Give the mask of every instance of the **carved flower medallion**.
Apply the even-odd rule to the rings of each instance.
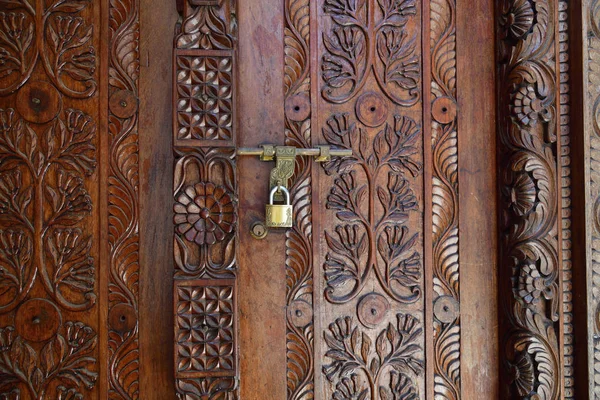
[[[531,177],[526,173],[519,173],[514,179],[512,183],[505,188],[504,193],[508,200],[509,206],[516,215],[522,216],[527,214],[534,208],[537,196],[537,192],[535,183]]]
[[[186,187],[177,197],[174,207],[175,215],[174,220],[177,232],[182,235],[189,241],[202,245],[206,244],[210,245],[225,239],[228,233],[232,233],[237,218],[234,209],[233,195],[223,187],[209,182],[202,182],[195,185]]]
[[[520,298],[527,303],[531,304],[534,303],[538,303],[542,294],[548,299],[553,296],[544,276],[541,275],[536,265],[534,264],[529,264],[522,267],[518,278],[517,293]]]
[[[551,118],[551,111],[545,103],[545,99],[542,98],[537,94],[533,85],[527,85],[518,88],[512,95],[512,101],[511,108],[513,116],[517,119],[520,124],[528,126],[532,126],[536,125],[538,121],[548,122]]]
[[[507,13],[503,14],[501,22],[506,32],[506,36],[516,40],[525,39],[526,35],[530,32],[534,24],[534,17],[535,17],[533,5],[530,0],[516,0],[511,2],[511,5]]]

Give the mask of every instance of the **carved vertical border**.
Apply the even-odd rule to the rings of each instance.
[[[561,235],[559,244],[561,247],[562,263],[561,267],[562,275],[562,319],[563,331],[562,338],[563,359],[564,399],[575,399],[574,350],[573,306],[572,295],[573,281],[572,277],[571,204],[571,157],[570,106],[569,61],[569,28],[568,24],[569,4],[568,0],[558,0],[558,37],[559,121],[560,159],[559,168],[561,211]]]
[[[109,271],[108,276],[108,323],[108,391],[110,399],[139,399],[139,352],[138,337],[139,261],[139,150],[138,127],[139,29],[139,0],[109,0],[109,116],[108,124],[109,136],[108,211]]]
[[[500,324],[503,369],[501,387],[507,397],[523,399],[535,397],[555,399],[572,397],[572,382],[569,378],[571,334],[570,329],[570,271],[568,240],[569,236],[568,193],[568,94],[566,19],[566,3],[558,0],[506,0],[497,3],[498,122],[500,217],[499,294],[502,308]]]
[[[434,337],[434,394],[437,399],[461,399],[460,368],[460,307],[459,266],[458,147],[456,92],[456,0],[433,0],[430,4],[431,81],[432,145],[432,193],[433,233],[432,237],[433,259],[433,308],[434,320],[433,325]]]
[[[588,318],[588,337],[591,342],[590,367],[590,399],[600,399],[600,162],[600,28],[600,1],[592,0],[583,2],[585,32],[584,51],[584,72],[586,92],[584,93],[586,128],[586,141],[589,163],[586,167],[588,173],[586,208],[586,219],[589,223],[586,238],[588,273],[591,279],[588,283],[588,315],[592,318]]]
[[[105,143],[99,131],[105,89],[101,85],[101,61],[96,55],[103,49],[102,6],[99,2],[67,0],[1,0],[0,5],[0,353],[0,399],[82,398],[98,396],[99,360],[102,351],[98,345],[99,315],[98,297],[102,290],[99,285],[98,273],[106,259],[102,253],[100,220],[102,183],[102,148]]]
[[[174,366],[177,398],[237,399],[239,382],[237,338],[237,267],[236,263],[237,211],[237,182],[235,162],[235,116],[236,4],[235,0],[187,0],[180,3],[182,17],[176,28],[173,65],[174,130],[173,134],[175,160],[174,181],[174,317],[175,343]]]
[[[313,270],[312,209],[312,159],[305,157],[297,157],[291,191],[294,210],[294,227],[286,231],[286,276],[287,332],[286,338],[287,356],[287,399],[292,400],[308,400],[314,398],[314,371]],[[311,95],[311,68],[310,63],[311,17],[309,0],[284,0],[285,26],[284,49],[285,72],[284,77],[285,109],[285,144],[289,146],[301,147],[311,147],[311,118],[312,114]]]

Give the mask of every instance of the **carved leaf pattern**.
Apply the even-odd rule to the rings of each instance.
[[[408,106],[416,104],[420,96],[420,83],[421,67],[418,52],[417,32],[407,23],[416,17],[418,12],[416,2],[412,0],[377,0],[378,7],[369,6],[370,2],[363,0],[325,0],[323,8],[325,13],[331,17],[332,25],[330,32],[323,34],[323,45],[326,51],[322,58],[322,77],[325,83],[322,94],[326,100],[335,103],[345,103],[354,97],[363,87],[372,72],[381,90],[397,105]]]
[[[328,348],[325,356],[333,361],[323,366],[323,373],[331,383],[337,383],[332,399],[358,399],[375,398],[375,393],[379,393],[382,399],[418,399],[418,388],[413,377],[420,375],[424,369],[423,352],[418,339],[422,333],[419,321],[412,316],[398,313],[396,327],[391,323],[378,334],[374,342],[368,334],[355,326],[351,317],[341,317],[329,325],[329,329],[323,335]],[[345,395],[350,397],[340,397]]]
[[[507,395],[518,398],[561,399],[558,329],[557,325],[559,301],[557,292],[559,275],[558,240],[556,236],[558,229],[557,171],[558,167],[556,138],[557,114],[556,97],[558,72],[553,58],[558,57],[557,42],[554,33],[556,24],[554,7],[559,3],[543,0],[528,2],[507,0],[498,3],[499,19],[498,53],[500,90],[499,101],[500,124],[499,129],[501,160],[501,202],[503,210],[500,220],[502,239],[500,265],[501,275],[506,292],[504,298],[507,321],[505,325],[505,363],[508,367]]]
[[[15,332],[15,327],[9,326],[0,329],[0,389],[5,389],[17,383],[24,383],[33,398],[45,398],[46,392],[53,383],[61,382],[57,389],[57,397],[69,392],[81,397],[81,388],[92,389],[98,377],[95,366],[96,361],[92,354],[97,345],[97,336],[93,329],[81,322],[66,322],[62,331],[47,342],[40,351],[35,350],[30,344]]]
[[[420,299],[421,293],[422,265],[420,251],[420,238],[418,233],[409,234],[407,224],[409,213],[418,210],[418,202],[411,188],[410,180],[419,175],[422,168],[418,147],[421,129],[411,118],[396,116],[393,126],[386,123],[370,142],[370,135],[367,129],[350,122],[348,114],[335,114],[327,122],[322,134],[330,145],[353,150],[353,156],[335,159],[323,165],[327,174],[337,176],[327,199],[327,208],[335,211],[341,223],[335,229],[335,235],[326,231],[325,238],[329,249],[324,266],[327,285],[324,296],[333,303],[346,303],[357,296],[373,271],[383,289],[395,300],[404,303],[412,303]],[[372,209],[377,200],[383,211],[377,215],[363,211],[366,204]],[[376,182],[379,175],[387,174],[387,188],[383,187]],[[369,177],[365,184],[359,186],[357,176],[359,172]]]

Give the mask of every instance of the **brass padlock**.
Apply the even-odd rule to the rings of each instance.
[[[293,207],[290,203],[290,194],[286,187],[280,186],[275,186],[270,193],[269,204],[266,205],[266,220],[265,222],[267,227],[276,228],[289,228],[293,226]],[[282,191],[284,194],[286,199],[285,204],[273,204],[275,192]]]

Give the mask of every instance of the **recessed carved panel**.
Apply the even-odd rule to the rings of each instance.
[[[234,374],[236,368],[234,354],[235,354],[234,287],[231,282],[211,281],[209,286],[201,282],[186,281],[176,283],[176,317],[177,321],[175,334],[177,366],[177,375],[191,377],[200,372],[221,373],[227,373]]]
[[[177,72],[176,76],[177,92],[176,104],[177,110],[177,139],[215,139],[225,140],[232,139],[233,118],[232,58],[228,56],[224,57],[211,56],[177,56]]]

